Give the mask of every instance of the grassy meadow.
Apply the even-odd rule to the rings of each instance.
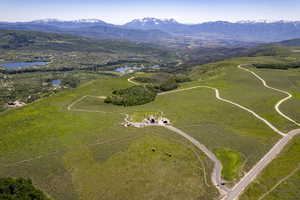
[[[213,91],[208,89],[198,88],[199,89],[190,90],[178,93],[172,93],[158,96],[155,101],[141,106],[126,107],[115,106],[106,104],[97,98],[89,97],[75,105],[74,109],[97,111],[103,111],[113,115],[119,113],[119,115],[124,117],[121,113],[128,113],[134,119],[138,118],[142,120],[144,113],[161,113],[171,121],[173,125],[185,131],[200,141],[212,150],[229,148],[242,157],[248,158],[243,163],[239,163],[229,176],[225,175],[224,178],[230,181],[236,181],[243,172],[251,168],[267,151],[277,140],[279,137],[263,123],[248,113],[232,105],[217,100]],[[199,85],[199,81],[182,84],[182,87],[187,87]],[[227,166],[226,162],[222,163]],[[224,153],[228,153],[226,150]],[[227,168],[230,170],[230,166]]]
[[[224,179],[230,184],[234,183],[260,159],[280,137],[262,122],[247,112],[233,105],[217,100],[214,91],[206,88],[201,88],[157,96],[154,102],[139,106],[123,107],[104,103],[103,99],[88,96],[73,106],[71,111],[67,109],[68,105],[86,95],[97,96],[109,96],[112,91],[133,86],[127,80],[129,76],[104,78],[84,83],[79,88],[66,90],[22,108],[10,110],[0,113],[0,176],[31,177],[34,183],[56,200],[141,199],[216,199],[218,195],[210,180],[212,163],[192,145],[174,133],[161,127],[135,128],[125,128],[121,125],[127,113],[135,121],[142,120],[145,115],[161,113],[170,120],[174,126],[184,131],[205,145],[219,157],[224,167],[222,174]],[[296,126],[276,113],[274,106],[284,95],[263,87],[261,83],[250,74],[237,68],[238,64],[271,58],[259,58],[238,58],[193,68],[191,77],[194,81],[181,84],[181,88],[203,85],[211,86],[220,89],[221,96],[252,109],[282,130],[287,131]],[[251,68],[267,80],[274,87],[278,86],[293,93],[296,97],[282,106],[283,111],[299,120],[299,113],[295,109],[299,103],[299,91],[300,79],[292,70],[278,71]],[[291,155],[298,147],[298,140],[291,145]],[[280,165],[272,164],[275,171]],[[298,157],[294,155],[296,162]]]
[[[240,199],[243,200],[255,200],[259,199],[268,200],[300,200],[299,190],[300,192],[300,137],[296,136],[292,142],[287,146],[286,146],[284,150],[262,173],[246,190]]]
[[[217,196],[216,189],[211,186],[209,173],[211,169],[211,163],[203,154],[181,138],[167,130],[160,128],[152,128],[140,129],[130,128],[126,129],[120,124],[123,120],[124,116],[114,113],[108,114],[68,111],[66,106],[84,95],[108,95],[115,89],[128,87],[127,78],[113,78],[103,79],[87,83],[78,88],[62,92],[22,108],[1,112],[0,153],[0,176],[29,177],[33,179],[34,184],[43,190],[54,199],[141,199],[145,198],[158,199],[179,199],[184,196],[189,199],[206,198],[212,198]]]

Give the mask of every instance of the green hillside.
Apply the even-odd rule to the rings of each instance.
[[[130,42],[126,41],[110,40],[98,40],[77,36],[65,34],[47,33],[43,32],[29,31],[20,31],[4,30],[0,30],[0,49],[11,50],[27,50],[40,51],[49,50],[69,52],[74,51],[102,52],[106,53],[120,52],[146,54],[164,54],[168,52],[166,50],[151,44],[146,44]]]
[[[20,108],[8,108],[0,114],[0,178],[29,178],[35,188],[43,191],[47,197],[57,200],[139,200],[143,199],[178,200],[220,199],[220,195],[211,178],[213,163],[204,153],[184,137],[166,126],[147,126],[141,122],[154,116],[167,118],[171,125],[197,140],[216,156],[223,165],[221,173],[224,185],[229,188],[235,185],[272,147],[287,132],[297,128],[297,124],[281,115],[274,107],[281,100],[287,96],[279,90],[288,91],[293,97],[280,105],[280,110],[295,121],[300,122],[300,75],[300,67],[277,68],[282,64],[299,63],[300,54],[295,47],[269,45],[261,46],[250,49],[239,49],[227,56],[236,58],[201,65],[181,67],[182,74],[165,72],[177,66],[173,52],[154,45],[115,41],[101,41],[69,35],[52,34],[26,31],[1,31],[1,62],[23,61],[46,58],[51,61],[48,65],[26,70],[3,70],[0,74],[0,100],[1,104],[17,100],[23,100],[27,105]],[[261,184],[253,183],[241,198],[246,200],[258,197],[269,191],[280,180],[293,172],[299,162],[299,145],[299,136],[286,149],[257,179]],[[283,196],[288,191],[286,198],[297,197],[298,171],[285,181],[295,189],[291,190],[284,184],[269,194],[270,199]],[[115,72],[115,68],[130,66],[143,69],[155,64],[161,65],[158,70],[141,71],[133,71],[127,74]],[[194,50],[186,60],[191,59],[197,63],[202,51]],[[268,89],[252,72],[258,74],[271,86],[279,89]],[[280,135],[257,115],[266,120],[279,130]],[[51,84],[54,79],[62,82],[59,87]],[[221,52],[220,59],[227,57],[224,48]],[[107,103],[109,99],[113,100],[122,106]],[[132,121],[141,125],[138,129],[132,125]],[[282,173],[270,181],[270,175]],[[150,85],[155,89],[155,93],[146,86]],[[247,54],[249,57],[234,57]],[[281,165],[288,165],[283,171]],[[166,61],[174,61],[167,66]],[[276,66],[271,68],[257,66]],[[287,163],[288,158],[294,161]],[[244,69],[237,67],[242,64]]]

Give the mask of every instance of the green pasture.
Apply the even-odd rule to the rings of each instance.
[[[168,130],[161,128],[147,128],[143,129],[125,128],[121,125],[125,116],[115,113],[101,113],[68,111],[66,106],[85,95],[108,95],[115,89],[128,87],[127,77],[119,78],[103,79],[87,83],[76,89],[65,91],[22,108],[1,112],[0,153],[0,176],[30,177],[37,186],[55,199],[103,199],[103,196],[107,199],[139,199],[143,198],[160,199],[179,199],[185,196],[189,199],[212,198],[217,196],[216,189],[211,186],[210,177],[211,163],[204,155],[188,143]],[[102,100],[98,99],[86,98],[89,105]],[[85,105],[85,100],[77,105]]]
[[[243,165],[243,159],[240,153],[238,152],[233,151],[229,149],[216,149],[214,152],[215,154],[221,162],[222,162],[224,166],[222,170],[222,174],[225,179],[228,180],[233,180],[239,175],[239,171],[241,168],[242,163]]]
[[[205,145],[218,156],[224,167],[222,174],[224,179],[231,183],[236,182],[244,172],[248,171],[272,146],[280,137],[261,121],[249,113],[235,106],[216,99],[214,91],[205,87],[157,96],[155,101],[144,105],[128,107],[105,104],[103,99],[90,96],[109,96],[113,90],[130,87],[134,84],[127,82],[128,76],[120,77],[103,78],[82,84],[79,88],[66,90],[22,108],[10,110],[0,113],[0,176],[31,177],[36,185],[56,200],[92,199],[217,199],[217,190],[211,185],[210,176],[212,164],[203,154],[187,141],[174,133],[161,127],[135,128],[126,128],[121,125],[127,113],[135,121],[139,121],[149,114],[163,113],[163,116],[168,118],[174,126],[184,131]],[[271,58],[261,57],[257,58],[241,58],[200,66],[193,69],[191,77],[195,81],[181,84],[181,88],[203,85],[219,88],[221,96],[252,109],[284,132],[290,130],[296,126],[282,117],[274,110],[274,106],[284,95],[263,87],[261,83],[249,73],[236,68],[239,63],[248,63],[266,60]],[[281,108],[290,116],[299,119],[298,106],[300,77],[296,75],[299,71],[286,70],[282,72],[271,70],[259,70],[251,68],[269,82],[271,86],[278,87],[294,94],[295,98],[283,104]],[[290,151],[297,161],[298,138],[282,155]],[[68,105],[86,95],[90,95],[80,101],[69,110]],[[258,186],[251,186],[249,191],[261,190]],[[272,163],[270,172],[278,170],[276,165]],[[287,169],[284,175],[291,171],[292,167]],[[296,182],[292,181],[288,184],[298,183],[296,178]],[[262,184],[267,187],[275,185]],[[289,166],[296,166],[290,162]],[[280,179],[280,175],[273,180]],[[264,182],[268,178],[261,178]]]
[[[273,161],[271,163],[262,173],[253,183],[249,186],[240,199],[243,200],[256,200],[261,198],[264,200],[300,200],[299,190],[300,192],[300,137],[297,135],[289,145],[285,147],[284,151]]]

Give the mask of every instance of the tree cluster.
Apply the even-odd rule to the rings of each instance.
[[[0,181],[0,200],[50,200],[41,190],[37,189],[33,186],[32,181],[29,179],[19,178],[13,179],[15,178],[1,178]]]
[[[115,105],[130,106],[140,105],[148,103],[155,100],[155,98],[157,94],[153,89],[152,87],[146,86],[134,86],[132,87],[113,91],[113,94],[105,99],[105,103],[110,103]]]
[[[255,67],[258,68],[276,69],[280,69],[285,70],[292,68],[299,68],[300,66],[300,62],[291,62],[289,63],[277,63],[261,64],[254,64]]]

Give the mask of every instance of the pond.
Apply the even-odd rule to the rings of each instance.
[[[46,65],[49,63],[47,62],[12,62],[8,63],[0,63],[0,67],[1,66],[5,68],[11,69],[15,69],[25,67],[37,66]]]
[[[124,73],[130,70],[136,70],[139,68],[135,67],[121,67],[116,69],[113,71]]]
[[[152,69],[160,69],[160,66],[159,65],[155,65],[148,68]]]
[[[61,85],[61,81],[59,80],[52,80],[51,84],[54,85]]]

